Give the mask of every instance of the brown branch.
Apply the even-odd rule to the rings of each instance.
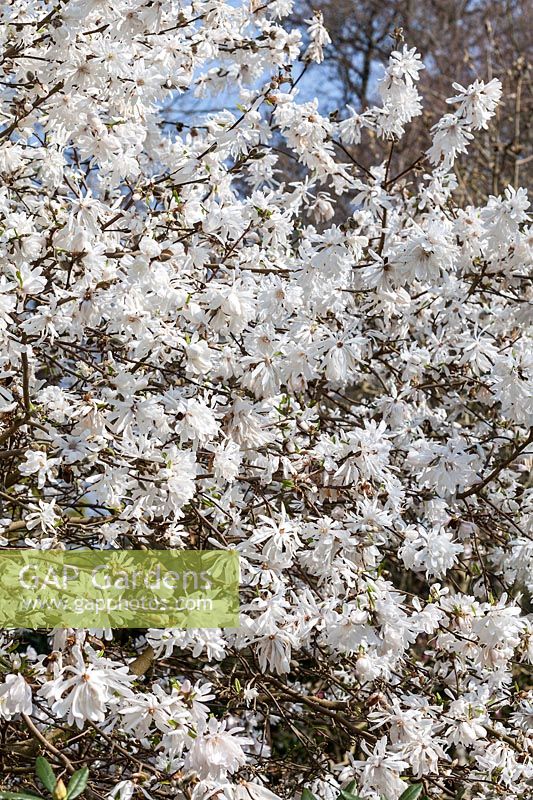
[[[533,429],[532,429],[527,439],[519,446],[505,459],[483,480],[466,490],[457,494],[457,499],[465,499],[473,495],[478,493],[494,479],[498,476],[499,473],[513,462],[533,440]]]

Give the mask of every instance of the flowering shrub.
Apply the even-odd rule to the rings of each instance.
[[[394,145],[424,106],[416,86],[423,64],[417,51],[399,43],[378,86],[378,106],[326,116],[299,92],[298,80],[309,61],[320,62],[328,36],[318,14],[309,22],[309,43],[283,25],[291,1],[72,0],[54,5],[35,0],[3,4],[0,154],[0,336],[1,546],[40,548],[236,548],[242,565],[241,627],[234,630],[56,630],[50,636],[5,630],[0,653],[4,760],[3,789],[17,791],[38,749],[67,773],[89,763],[93,796],[247,800],[338,796],[396,800],[416,783],[429,800],[526,800],[532,796],[533,695],[526,676],[533,658],[531,485],[527,472],[532,450],[530,229],[526,191],[510,186],[478,207],[456,205],[454,163],[493,116],[502,90],[498,79],[453,87],[449,111],[432,129],[432,145],[412,164],[396,167]],[[356,157],[368,137],[382,143],[383,162],[367,171]],[[194,113],[195,98],[218,97],[227,109]],[[287,182],[279,171],[281,157],[297,162],[299,179]],[[336,199],[351,200],[352,216],[339,218]]]

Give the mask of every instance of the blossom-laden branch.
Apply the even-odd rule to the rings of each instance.
[[[424,109],[418,82],[424,66],[416,50],[398,41],[377,84],[377,104],[325,115],[326,92],[307,100],[305,85],[330,42],[319,12],[309,18],[306,40],[287,23],[290,1],[73,0],[55,5],[28,0],[3,6],[3,56],[0,62],[0,341],[0,546],[42,549],[235,549],[241,558],[241,625],[235,629],[201,629],[5,631],[0,641],[1,791],[18,791],[38,748],[69,773],[88,763],[93,793],[102,798],[269,800],[300,798],[305,788],[320,800],[355,795],[370,800],[410,797],[527,800],[531,795],[533,697],[528,676],[533,654],[530,452],[531,436],[531,237],[526,190],[510,186],[476,206],[458,201],[457,182],[475,136],[490,126],[503,90],[497,78],[454,86],[447,113],[427,132],[432,143],[406,164],[398,160],[399,142]],[[378,163],[368,168],[367,152],[380,152]]]

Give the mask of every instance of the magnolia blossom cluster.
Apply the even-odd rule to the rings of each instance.
[[[35,728],[44,739],[60,728],[62,753],[72,761],[90,760],[91,779],[99,797],[258,800],[299,797],[305,787],[319,800],[334,800],[343,786],[364,800],[396,800],[416,782],[429,800],[527,800],[533,792],[533,692],[527,677],[533,658],[533,487],[529,478],[533,440],[529,200],[524,190],[510,185],[478,207],[456,205],[454,162],[467,156],[471,138],[489,126],[502,90],[498,79],[454,87],[450,111],[431,128],[432,145],[412,164],[397,162],[393,146],[425,108],[416,86],[423,63],[415,49],[398,43],[377,86],[377,106],[327,115],[298,80],[330,41],[319,14],[310,19],[307,39],[289,28],[290,0],[72,0],[59,4],[18,0],[2,6],[0,81],[0,532],[2,548],[236,549],[241,563],[241,626],[233,630],[58,631],[32,640],[25,631],[5,631],[0,650],[0,714],[7,741]],[[362,156],[368,137],[382,145],[382,162],[368,169]],[[5,788],[20,789],[21,770],[6,771]]]

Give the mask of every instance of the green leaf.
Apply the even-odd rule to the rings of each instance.
[[[354,780],[352,780],[341,790],[350,794],[354,794],[353,793],[358,783]]]
[[[313,793],[311,792],[306,788],[304,788],[302,792],[301,799],[302,800],[317,800]]]
[[[415,800],[419,797],[423,790],[423,784],[415,784],[407,788],[402,794],[398,800]]]
[[[51,765],[46,758],[39,756],[36,760],[35,767],[36,775],[47,790],[53,793],[56,783],[56,779]]]
[[[349,792],[348,787],[345,789],[341,790],[338,800],[361,800],[360,796],[353,794],[350,790]]]
[[[0,791],[0,800],[43,800],[43,798],[39,796],[24,792],[18,792]]]
[[[89,771],[87,766],[85,766],[74,773],[69,782],[67,789],[67,796],[66,800],[72,800],[82,793],[87,786]]]

